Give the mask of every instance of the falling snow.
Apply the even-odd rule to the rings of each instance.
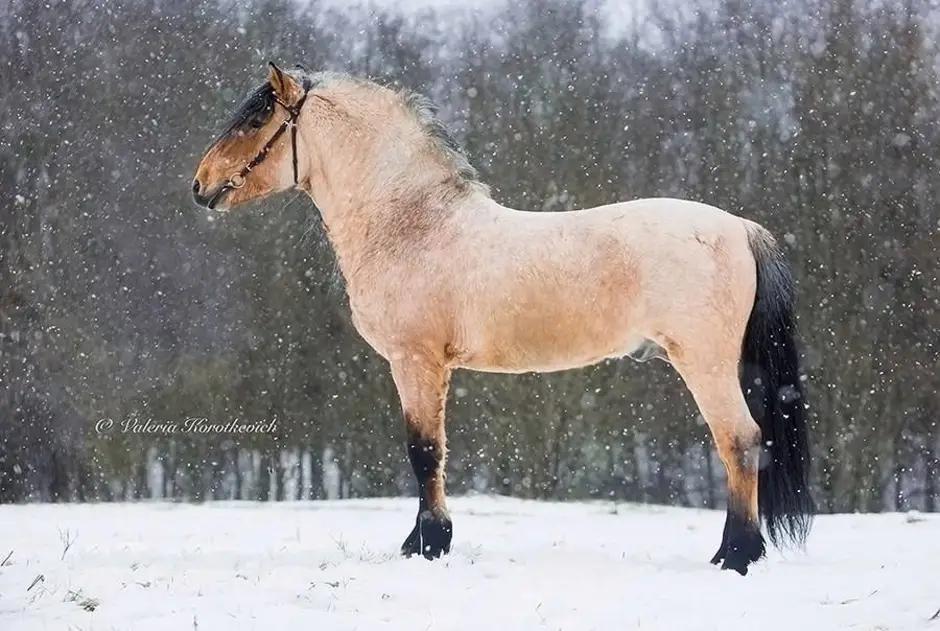
[[[0,277],[0,505],[0,537],[0,629],[253,628],[278,620],[332,628],[812,628],[919,629],[940,605],[930,580],[940,481],[940,118],[939,10],[928,0],[897,3],[698,0],[660,4],[575,0],[490,1],[471,6],[456,0],[383,0],[366,7],[339,2],[176,0],[0,2]],[[728,478],[707,425],[677,372],[664,362],[609,361],[580,370],[538,375],[453,374],[447,405],[447,485],[458,517],[454,555],[444,564],[404,561],[393,555],[417,501],[361,499],[415,493],[401,408],[388,364],[356,333],[341,265],[314,200],[293,190],[228,213],[207,213],[192,202],[194,167],[241,102],[265,80],[268,60],[361,75],[426,94],[496,200],[514,208],[559,212],[641,197],[665,196],[704,201],[769,227],[794,272],[799,348],[811,437],[812,490],[823,515],[806,557],[774,554],[743,581],[706,565],[721,530]],[[213,428],[269,423],[266,432],[121,432],[133,418],[160,428],[205,418]],[[561,504],[588,499],[637,503],[616,509]],[[58,546],[60,528],[80,532],[66,555]],[[542,502],[462,497],[478,491]],[[776,394],[788,402],[800,395],[786,386]]]

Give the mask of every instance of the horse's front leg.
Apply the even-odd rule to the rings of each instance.
[[[401,402],[406,429],[408,455],[418,484],[419,508],[414,528],[402,545],[401,553],[408,557],[417,553],[430,560],[450,552],[453,529],[446,505],[444,474],[446,458],[445,411],[450,370],[434,361],[417,361],[392,362],[392,373]]]

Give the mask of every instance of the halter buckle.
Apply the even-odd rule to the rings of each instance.
[[[240,173],[235,173],[229,178],[229,182],[232,188],[239,189],[245,185],[246,181],[245,177]]]

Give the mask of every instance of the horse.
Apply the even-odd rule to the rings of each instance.
[[[445,411],[451,374],[457,369],[507,374],[569,370],[611,359],[664,360],[677,371],[705,421],[727,474],[726,514],[721,542],[710,562],[745,576],[749,566],[767,556],[763,528],[776,548],[805,545],[816,510],[811,494],[807,411],[796,340],[794,276],[773,234],[759,224],[705,203],[665,197],[646,198],[560,212],[525,211],[498,204],[440,118],[435,104],[424,95],[349,74],[281,67],[269,61],[266,80],[244,100],[199,161],[191,187],[195,204],[220,213],[292,189],[306,193],[318,209],[342,276],[355,331],[388,363],[406,428],[407,452],[417,485],[418,509],[414,525],[401,547],[401,555],[438,559],[449,553],[454,532],[445,491],[446,442]]]

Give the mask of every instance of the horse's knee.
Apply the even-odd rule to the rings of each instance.
[[[759,472],[760,432],[756,425],[752,428],[743,423],[740,424],[722,424],[717,427],[711,426],[718,453],[726,469],[727,477],[729,511],[733,505],[733,509],[755,521],[757,517],[757,483]]]
[[[728,466],[735,466],[747,471],[757,472],[760,467],[761,432],[757,424],[748,417],[729,431],[728,445],[726,445],[727,455],[729,461]]]

